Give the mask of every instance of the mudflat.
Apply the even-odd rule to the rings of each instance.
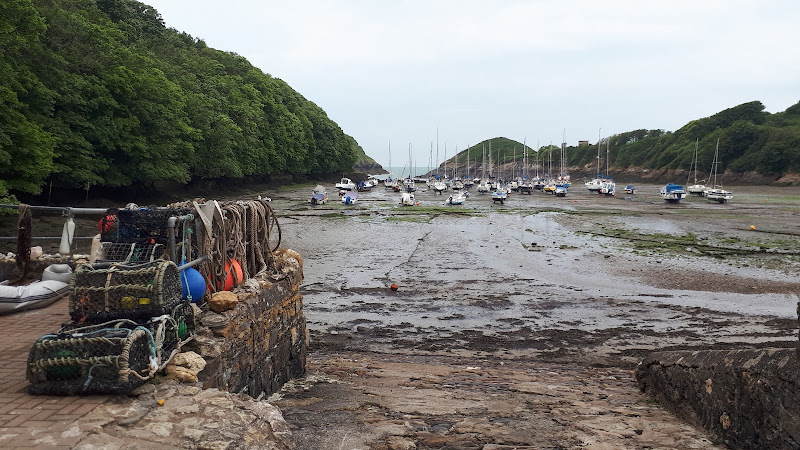
[[[797,295],[800,291],[800,188],[732,187],[734,200],[721,205],[696,196],[671,205],[660,199],[658,186],[637,186],[637,194],[609,197],[592,194],[576,183],[562,199],[546,193],[514,194],[502,205],[474,192],[462,206],[444,205],[449,193],[416,192],[417,206],[400,206],[400,194],[376,186],[354,205],[340,204],[331,185],[329,205],[308,206],[311,188],[270,193],[281,220],[283,244],[305,255],[304,307],[311,335],[308,376],[287,386],[271,400],[281,408],[300,448],[485,448],[717,448],[707,435],[677,419],[640,393],[631,373],[646,354],[656,350],[791,347],[797,346]]]

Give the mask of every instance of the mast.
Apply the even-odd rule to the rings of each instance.
[[[436,160],[437,174],[437,178],[438,180],[439,170],[438,158],[439,156],[439,145],[438,132],[438,128],[437,126],[436,133]]]
[[[599,129],[598,134],[597,155],[596,160],[597,158],[597,169],[596,176],[597,178],[601,178],[600,165],[600,154],[601,134],[601,129]]]

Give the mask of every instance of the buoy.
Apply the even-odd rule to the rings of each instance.
[[[421,204],[418,202],[416,202],[416,206],[419,206]]]
[[[393,291],[397,291],[399,287],[397,284],[393,283],[390,285],[390,289]]]
[[[223,290],[229,291],[235,287],[243,281],[243,273],[241,267],[237,261],[233,259],[229,259],[226,263],[225,270],[228,274],[226,278],[224,283]],[[232,264],[233,268],[231,271],[231,265]],[[234,280],[234,272],[236,277]]]
[[[63,255],[71,255],[71,246],[73,241],[75,226],[75,224],[72,217],[69,217],[63,227],[62,236],[59,248],[59,252]]]
[[[753,225],[751,225],[750,228],[752,230],[756,230],[756,227]]]
[[[206,288],[205,281],[201,273],[194,268],[190,267],[180,271],[180,275],[182,287],[182,299],[187,299],[191,295],[191,303],[198,303],[204,296]],[[185,261],[181,263],[185,265]]]

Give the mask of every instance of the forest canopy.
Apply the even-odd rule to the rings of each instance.
[[[204,41],[168,27],[154,8],[133,0],[3,0],[0,4],[0,130],[0,198],[12,193],[38,194],[45,184],[67,188],[87,188],[91,186],[130,186],[147,189],[160,181],[187,182],[194,179],[239,178],[283,173],[324,174],[350,170],[361,151],[357,143],[320,109],[281,80],[260,71],[239,55],[209,48]]]

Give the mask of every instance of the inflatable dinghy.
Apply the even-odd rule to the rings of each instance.
[[[65,264],[54,264],[45,269],[42,276],[42,280],[23,286],[11,286],[0,284],[0,314],[4,314],[32,309],[45,307],[66,296],[69,291],[69,281],[72,275],[72,270],[70,266]]]

